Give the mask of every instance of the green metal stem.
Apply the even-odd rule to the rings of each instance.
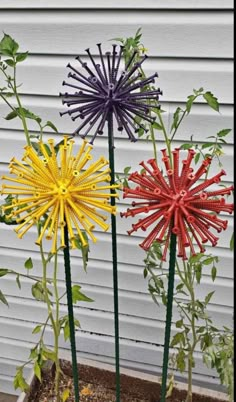
[[[113,281],[114,303],[114,313],[115,335],[115,350],[116,372],[116,402],[120,402],[120,361],[119,338],[119,314],[118,291],[118,280],[117,257],[117,247],[116,224],[116,216],[112,214],[111,217],[112,239],[112,246],[113,268]],[[109,166],[111,171],[110,176],[111,174],[111,185],[115,183],[115,170],[114,155],[113,132],[113,119],[111,114],[108,120],[108,134],[109,156]],[[114,206],[116,205],[115,197],[111,197],[111,205]],[[111,189],[111,194],[115,193],[115,190]]]
[[[79,389],[78,370],[76,352],[75,330],[74,319],[73,309],[72,290],[71,275],[70,256],[69,245],[68,230],[66,225],[64,231],[65,238],[64,259],[65,274],[66,282],[66,287],[68,310],[69,323],[70,333],[71,351],[72,359],[72,366],[73,376],[74,382],[75,402],[79,402]]]
[[[174,281],[175,271],[176,249],[176,235],[171,232],[170,247],[169,272],[168,287],[168,294],[166,314],[165,340],[164,347],[164,353],[163,362],[162,375],[161,398],[160,402],[165,402],[166,394],[167,383],[168,367],[169,353],[170,339],[171,331],[172,311],[173,303]]]

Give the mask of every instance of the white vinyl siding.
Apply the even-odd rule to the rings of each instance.
[[[232,1],[206,0],[94,0],[81,1],[75,0],[37,0],[0,0],[0,31],[9,33],[20,43],[22,50],[31,52],[29,58],[19,66],[18,81],[23,83],[21,89],[23,105],[42,117],[44,121],[51,120],[60,129],[56,139],[60,141],[62,134],[72,132],[77,126],[66,116],[60,118],[59,113],[63,108],[58,93],[63,90],[61,84],[68,74],[66,67],[68,62],[75,64],[75,56],[80,55],[86,60],[85,48],[90,47],[92,53],[96,54],[96,43],[102,42],[105,50],[110,47],[110,38],[132,36],[140,26],[143,33],[142,41],[148,49],[149,59],[144,63],[147,76],[156,71],[160,74],[156,84],[164,91],[161,100],[164,121],[169,128],[177,106],[183,106],[187,96],[200,87],[213,92],[220,101],[220,113],[216,113],[200,100],[184,123],[176,138],[176,145],[189,141],[191,134],[195,141],[204,142],[207,136],[214,135],[222,128],[233,128],[233,32]],[[117,214],[119,274],[121,361],[123,366],[157,373],[161,373],[165,317],[165,308],[155,306],[147,291],[147,281],[143,279],[143,260],[146,254],[137,246],[144,235],[141,231],[129,238],[126,233],[132,224],[131,219],[121,219]],[[112,363],[114,354],[114,337],[112,279],[111,234],[98,232],[98,243],[90,245],[88,272],[84,274],[79,250],[71,253],[72,272],[73,280],[81,285],[84,293],[95,300],[93,304],[83,303],[75,307],[75,314],[81,322],[82,330],[77,332],[77,349],[81,356]],[[10,307],[0,304],[0,392],[15,393],[12,384],[15,368],[26,360],[37,338],[32,332],[36,323],[44,322],[46,312],[44,304],[34,300],[31,294],[31,284],[29,280],[22,280],[22,290],[18,289],[13,276],[0,277],[0,288],[7,297]],[[229,229],[220,236],[219,246],[214,249],[208,246],[206,250],[220,257],[217,279],[213,285],[210,275],[210,270],[206,267],[201,285],[197,290],[200,297],[215,289],[209,310],[216,325],[231,325],[233,305],[233,261],[229,246],[234,221],[225,214],[225,218],[229,219]],[[1,224],[0,229],[0,267],[8,267],[24,273],[24,261],[31,256],[34,262],[34,275],[41,276],[40,256],[34,241],[36,234],[35,228],[20,241],[11,227]],[[0,175],[8,173],[8,163],[13,155],[20,158],[25,141],[19,120],[6,121],[3,117],[9,110],[0,100]],[[122,173],[125,165],[137,170],[140,161],[151,157],[151,145],[143,139],[132,145],[125,136],[116,133],[115,145],[116,171]],[[197,351],[194,381],[217,383],[214,373],[203,365],[201,355]],[[230,135],[223,160],[224,168],[227,172],[223,182],[230,184],[233,180],[233,135]],[[107,137],[96,139],[93,153],[96,157],[102,154],[107,155]],[[62,292],[64,286],[64,271],[62,257],[59,258],[59,287]],[[158,149],[164,148],[163,137],[157,133]],[[118,202],[119,212],[127,206],[121,196]],[[53,341],[52,334],[49,329],[45,335],[49,346]],[[30,129],[36,133],[38,127],[30,120]],[[61,348],[70,348],[61,338]],[[66,313],[66,304],[64,300],[62,315]],[[173,319],[177,319],[177,312],[174,307]],[[51,136],[50,131],[45,134],[45,139]]]

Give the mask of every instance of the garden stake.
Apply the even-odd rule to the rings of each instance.
[[[64,253],[64,262],[65,270],[66,288],[67,297],[68,311],[69,322],[70,334],[71,350],[72,360],[72,367],[74,383],[75,402],[79,402],[79,387],[78,374],[79,376],[78,370],[76,352],[75,329],[74,321],[73,306],[72,294],[71,277],[70,254],[69,249],[69,244],[67,224],[64,228],[65,243],[65,247],[63,251]]]
[[[115,349],[116,371],[116,402],[120,402],[120,362],[119,339],[119,316],[118,293],[118,281],[117,258],[117,247],[116,224],[116,216],[111,214],[112,243],[113,277],[114,305],[114,313],[115,335]],[[114,152],[114,148],[112,140],[113,138],[113,118],[111,113],[108,118],[108,135],[109,157],[109,164],[111,172],[111,180],[110,185],[115,185],[115,175]],[[111,197],[111,205],[114,206],[116,205],[115,197]],[[111,189],[111,194],[115,192]]]
[[[173,233],[171,233],[170,246],[169,272],[168,287],[168,293],[166,313],[165,341],[164,346],[163,366],[162,371],[161,399],[161,402],[165,402],[166,392],[167,377],[168,371],[169,349],[171,330],[172,313],[173,301],[174,282],[175,270],[176,248],[176,235]]]

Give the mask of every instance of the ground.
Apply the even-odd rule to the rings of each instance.
[[[17,396],[7,394],[1,393],[0,394],[0,402],[16,402],[17,398]]]

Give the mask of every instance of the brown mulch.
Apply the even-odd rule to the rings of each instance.
[[[116,402],[115,381],[115,374],[105,370],[79,364],[79,372],[80,402]],[[160,385],[144,380],[121,374],[121,402],[159,402],[160,398]],[[51,370],[44,370],[42,383],[36,382],[28,397],[28,402],[56,402],[53,387],[54,372]],[[71,365],[69,362],[63,360],[61,363],[62,370],[64,374],[61,378],[60,383],[61,396],[66,387],[70,389],[70,395],[66,402],[74,402],[73,383]],[[174,389],[171,397],[166,400],[169,402],[183,402],[187,392]],[[209,397],[205,397],[194,393],[193,398],[193,402],[222,402],[221,400]]]

